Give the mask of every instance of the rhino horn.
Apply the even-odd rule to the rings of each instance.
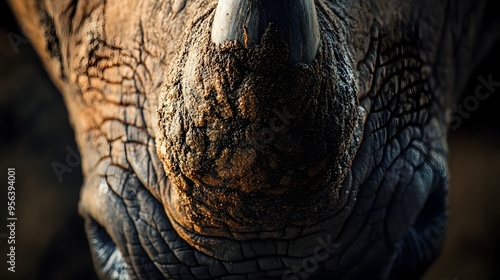
[[[281,31],[284,41],[288,45],[290,53],[290,61],[296,63],[311,63],[314,59],[318,49],[320,38],[319,25],[314,0],[219,0],[212,26],[212,31],[211,38],[214,43],[221,44],[227,41],[237,41],[249,47],[253,47],[260,44],[263,36],[269,26],[271,26]]]

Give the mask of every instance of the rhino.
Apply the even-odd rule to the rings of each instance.
[[[447,221],[447,133],[454,117],[450,114],[474,65],[489,51],[498,36],[498,21],[485,16],[493,1],[362,0],[162,0],[78,0],[8,0],[10,6],[65,101],[80,152],[84,178],[78,212],[83,216],[95,268],[102,279],[419,279],[440,253]],[[495,83],[490,76],[485,84]]]

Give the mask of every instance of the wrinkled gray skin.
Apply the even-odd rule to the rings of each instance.
[[[446,135],[449,119],[447,113],[460,93],[470,71],[496,38],[494,22],[484,14],[489,8],[487,1],[376,0],[372,1],[315,0],[320,37],[318,51],[312,63],[299,53],[291,61],[287,51],[298,47],[278,40],[285,30],[268,29],[260,46],[252,34],[240,34],[238,41],[216,45],[209,41],[217,0],[118,1],[114,0],[9,0],[13,10],[66,101],[82,157],[82,167],[85,178],[79,208],[84,219],[96,269],[104,279],[326,279],[417,279],[439,254],[446,225],[447,167]]]

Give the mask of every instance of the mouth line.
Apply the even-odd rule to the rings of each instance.
[[[145,232],[140,233],[141,237],[141,246],[148,244],[155,247],[147,251],[147,255],[133,255],[131,241],[134,237],[129,236],[122,240],[115,240],[121,244],[117,245],[106,228],[90,217],[86,217],[86,229],[93,256],[95,268],[103,279],[129,279],[133,278],[150,279],[152,274],[144,268],[153,265],[158,269],[158,274],[154,274],[154,279],[204,279],[209,275],[215,278],[242,273],[236,269],[252,267],[251,263],[268,263],[263,269],[248,270],[248,274],[260,279],[277,278],[282,276],[287,270],[288,265],[300,265],[306,258],[310,258],[324,247],[318,248],[318,240],[326,240],[333,243],[333,234],[312,231],[303,237],[311,245],[299,244],[300,249],[294,248],[294,240],[284,240],[270,239],[249,241],[244,244],[233,240],[233,244],[227,242],[231,240],[221,239],[221,245],[216,247],[224,251],[225,255],[219,256],[188,244],[177,231],[170,227],[175,225],[166,215],[162,215],[169,234],[156,237],[163,241],[153,239]],[[214,239],[210,240],[206,237],[197,236],[206,240],[213,245]],[[316,244],[315,251],[306,251]],[[165,227],[155,229],[161,232],[165,232]],[[323,269],[319,269],[313,273],[320,273]],[[164,242],[165,246],[155,246]],[[128,227],[120,224],[119,228]],[[149,252],[156,252],[152,257]],[[321,255],[328,254],[322,251]],[[135,256],[126,258],[123,255],[128,256]],[[131,219],[137,220],[136,216]],[[143,260],[137,262],[138,258]]]

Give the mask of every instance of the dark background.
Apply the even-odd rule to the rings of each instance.
[[[16,226],[16,274],[8,272],[6,261],[7,248],[6,239],[0,239],[0,279],[95,279],[88,247],[84,232],[83,221],[78,215],[77,206],[82,177],[80,167],[73,168],[66,163],[67,147],[77,150],[62,98],[47,76],[36,55],[29,43],[21,44],[15,49],[8,37],[23,36],[4,1],[0,1],[0,171],[2,183],[0,189],[0,238],[7,233],[4,223],[7,213],[6,204],[7,168],[16,167],[16,215],[18,219]],[[450,219],[445,246],[442,255],[426,275],[425,279],[500,279],[500,121],[497,115],[500,115],[500,87],[488,100],[481,101],[479,109],[471,114],[457,130],[453,130],[449,138],[450,155],[449,160],[451,181],[450,190]],[[463,98],[474,95],[475,89],[479,84],[478,77],[493,74],[493,81],[500,81],[500,44],[497,44],[485,60],[476,68],[469,81]],[[63,175],[60,182],[52,166],[54,161],[67,166],[74,171]]]

